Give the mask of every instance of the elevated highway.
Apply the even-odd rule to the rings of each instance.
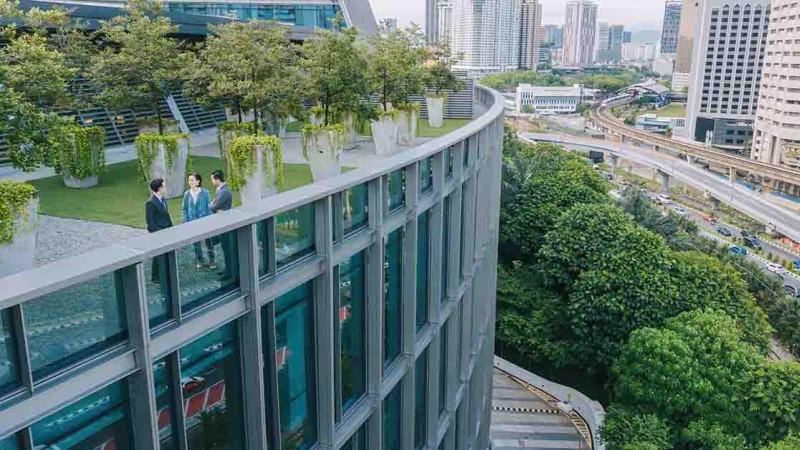
[[[594,111],[590,119],[597,128],[613,139],[617,139],[623,142],[627,140],[636,141],[652,146],[657,151],[663,150],[670,151],[682,155],[688,160],[695,160],[699,159],[717,165],[727,167],[731,170],[745,172],[763,177],[770,180],[777,180],[793,184],[800,184],[800,170],[793,169],[753,160],[749,158],[732,154],[698,145],[678,141],[631,127],[612,115],[610,111],[612,107],[621,105],[632,101],[631,97],[622,96],[606,101]]]
[[[800,243],[800,214],[769,202],[760,195],[723,177],[665,153],[661,153],[641,147],[629,146],[623,143],[614,143],[563,135],[532,133],[520,133],[520,138],[528,142],[552,142],[574,150],[592,150],[601,151],[608,156],[613,167],[620,158],[656,169],[666,183],[672,177],[686,184],[709,193],[714,198],[731,206],[764,224],[772,224],[776,231]]]

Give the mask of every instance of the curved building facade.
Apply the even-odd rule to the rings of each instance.
[[[59,448],[110,449],[460,449],[489,447],[496,276],[504,100],[497,92],[477,87],[475,98],[477,118],[457,131],[363,168],[274,196],[256,206],[237,209],[0,279],[0,449]],[[210,241],[217,245],[216,269],[196,265],[194,247]]]

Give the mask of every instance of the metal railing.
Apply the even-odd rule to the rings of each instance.
[[[367,431],[368,448],[380,448],[382,439],[382,400],[398,386],[401,390],[401,448],[413,447],[415,420],[415,363],[423,353],[427,359],[426,379],[445,381],[442,393],[437,382],[427,382],[424,447],[454,449],[456,442],[488,448],[491,382],[504,99],[498,92],[477,86],[474,99],[483,113],[460,129],[360,169],[270,197],[256,205],[239,208],[0,279],[0,310],[11,316],[10,339],[16,342],[19,384],[0,398],[0,438],[15,432],[24,449],[40,444],[31,426],[44,417],[119,380],[125,380],[135,448],[159,449],[159,424],[154,389],[153,363],[162,360],[174,368],[169,382],[179,401],[183,386],[178,351],[225,324],[235,324],[243,391],[247,393],[243,406],[244,438],[248,449],[281,449],[280,405],[276,396],[278,362],[263,351],[275,342],[275,300],[295,288],[309,284],[313,287],[313,327],[317,444],[319,448],[338,448],[363,427]],[[60,326],[65,348],[70,348],[71,332],[78,332],[97,317],[57,317],[34,330],[30,325],[29,309],[46,297],[100,278],[112,280],[121,303],[118,340],[41,376],[31,348],[34,331]],[[366,326],[366,392],[345,416],[338,417],[335,387],[335,320],[341,287],[338,281],[341,265],[357,254],[365,254]],[[177,255],[196,243],[229,235],[239,279],[235,288],[190,309],[182,304],[181,275],[175,268]],[[387,276],[385,266],[387,237],[400,230],[401,234],[401,354],[385,368],[382,360]],[[313,252],[281,268],[276,261],[276,222],[283,214],[304,206],[313,209]],[[164,258],[167,276],[162,282],[172,300],[164,323],[152,324],[145,266],[155,258]],[[344,236],[342,218],[345,193],[366,185],[368,220],[366,227]],[[427,288],[424,299],[426,322],[419,330],[416,326],[419,216],[426,215]],[[389,178],[399,170],[404,174],[403,207],[388,211]],[[180,449],[187,448],[187,421],[179,417],[177,442]],[[421,192],[420,174],[430,169],[432,187]],[[441,396],[446,407],[440,416],[436,406]],[[112,313],[104,303],[100,314]],[[441,355],[441,343],[449,356]]]

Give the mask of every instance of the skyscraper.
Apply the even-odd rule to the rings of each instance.
[[[539,58],[539,50],[543,36],[541,25],[542,14],[541,5],[538,0],[522,0],[521,9],[519,48],[519,62],[520,68],[527,69],[537,69]]]
[[[687,114],[687,131],[690,138],[732,150],[740,150],[752,133],[752,127],[756,109],[761,72],[768,32],[770,11],[769,0],[705,0],[699,9],[694,34],[696,40],[691,67]]]
[[[461,59],[455,68],[466,71],[472,76],[495,72],[513,70],[519,68],[519,46],[521,13],[521,0],[452,0],[452,19],[451,46],[454,54],[461,55]]]
[[[563,65],[568,66],[587,66],[592,64],[594,55],[596,34],[597,4],[590,0],[569,0],[566,6],[566,20],[564,30],[563,46],[564,50]]]
[[[661,54],[673,54],[677,53],[678,45],[678,39],[680,27],[681,14],[682,4],[682,0],[666,0],[663,22],[661,41]]]
[[[795,0],[773,0],[771,6],[771,14],[770,39],[766,47],[762,76],[759,93],[751,157],[757,160],[774,164],[781,164],[800,169],[800,115],[798,115],[800,100],[800,70],[793,64],[785,64],[797,60],[795,53],[797,49],[796,43],[800,38],[800,8]],[[792,189],[797,193],[800,187],[794,185]],[[783,190],[781,186],[774,187]]]
[[[436,42],[440,35],[438,25],[439,27],[439,20],[438,16],[439,10],[438,4],[440,0],[426,0],[425,30],[426,39],[429,43]]]
[[[556,25],[545,25],[543,28],[543,43],[547,43],[553,48],[561,48],[563,40],[563,27]]]
[[[688,89],[689,83],[689,76],[693,57],[695,37],[695,30],[699,14],[705,0],[688,1],[685,5],[682,5],[677,49],[672,80],[672,89],[677,92]]]
[[[612,62],[619,62],[621,59],[621,53],[622,45],[624,42],[624,25],[611,25],[609,28],[609,60]]]
[[[599,62],[607,62],[609,59],[610,40],[609,31],[609,24],[606,22],[599,22],[597,28],[597,32],[595,56],[595,60]]]

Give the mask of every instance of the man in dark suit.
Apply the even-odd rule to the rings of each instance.
[[[216,214],[222,211],[231,210],[233,202],[233,196],[225,180],[224,174],[222,170],[214,170],[211,175],[212,183],[216,189],[215,197],[210,206],[211,211]],[[215,241],[220,244],[223,254],[225,267],[221,274],[222,280],[232,280],[237,278],[238,271],[235,266],[234,255],[234,244],[232,232],[229,232],[216,237]]]
[[[148,232],[153,233],[173,226],[165,197],[166,191],[164,179],[158,178],[150,181],[151,198],[145,203],[145,216]],[[152,262],[151,280],[155,283],[161,283],[161,267],[164,262],[165,255],[161,255],[154,258]]]

